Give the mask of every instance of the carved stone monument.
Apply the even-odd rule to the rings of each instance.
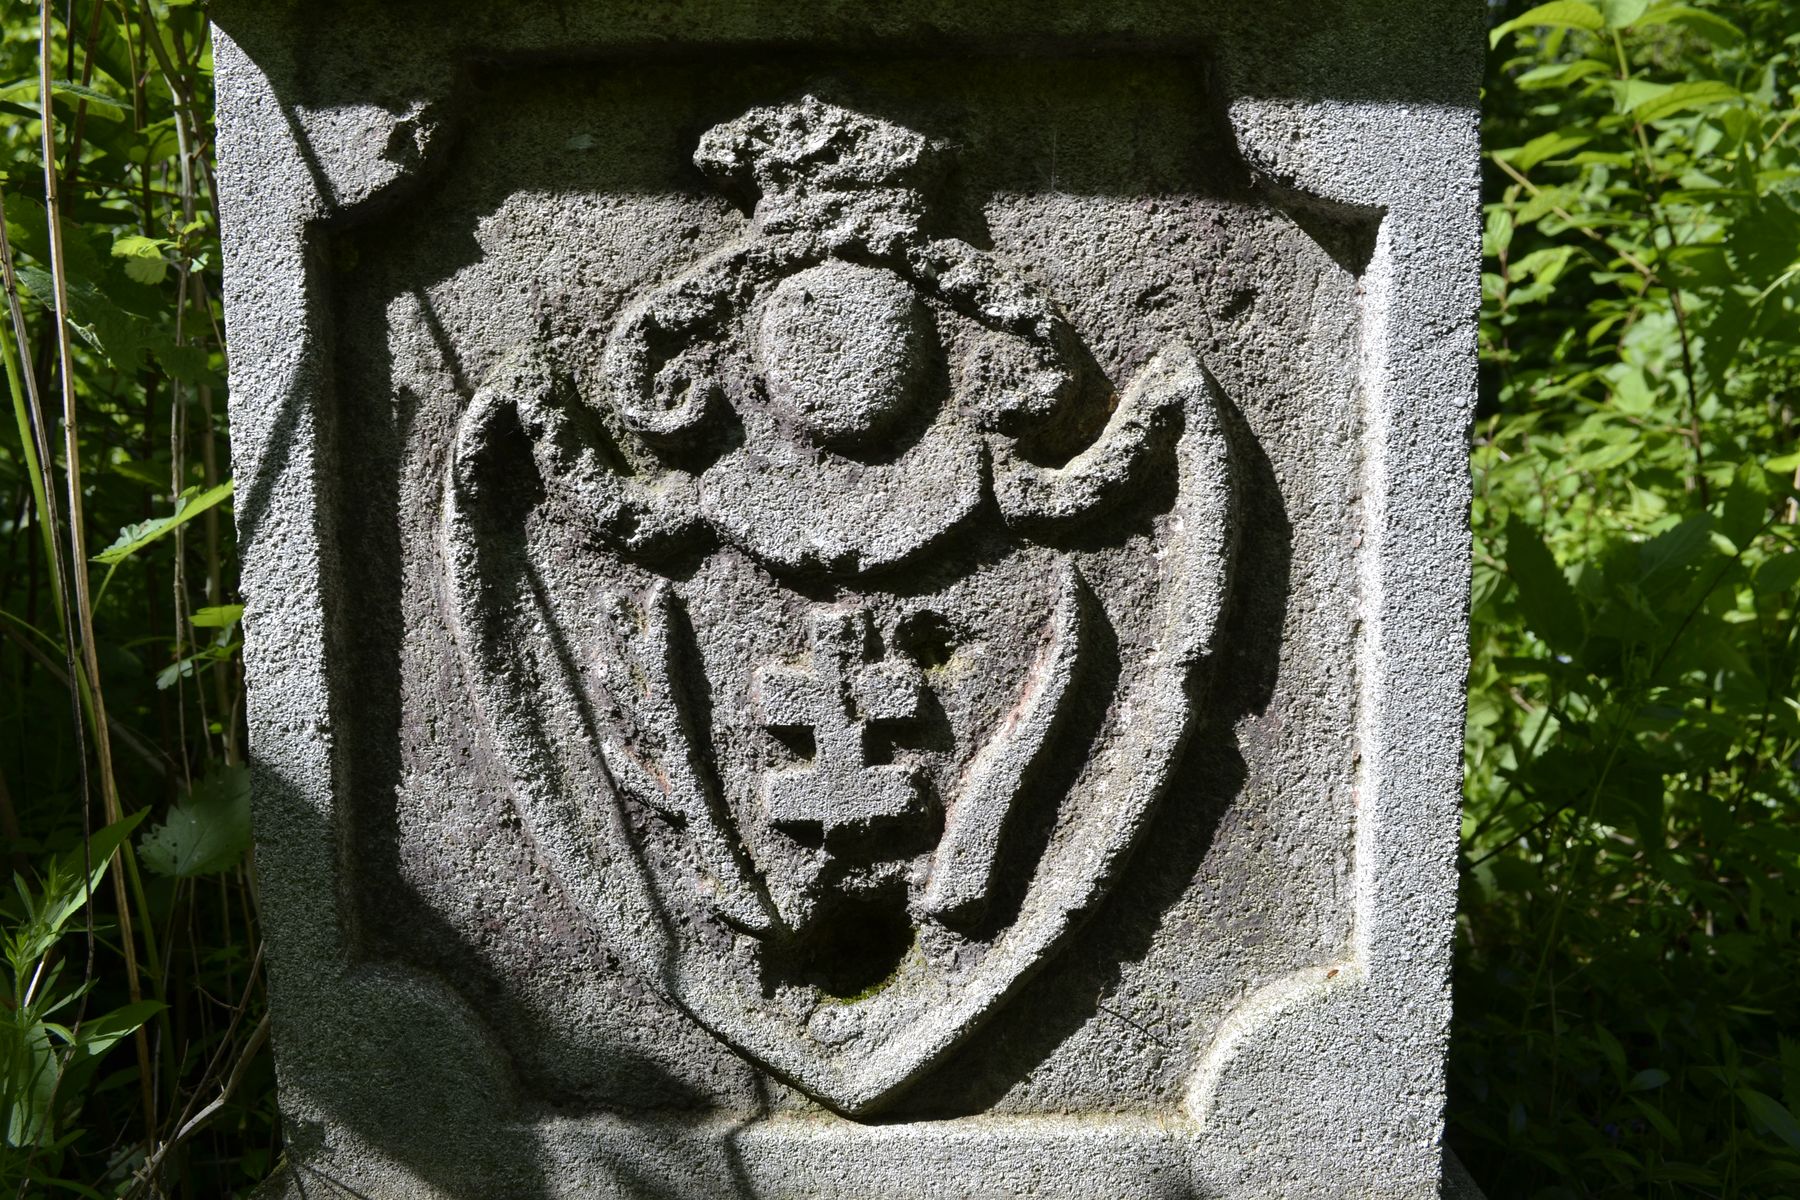
[[[261,877],[289,1166],[277,1194],[480,1197],[1424,1197],[1438,1195],[1465,656],[1466,430],[1473,395],[1478,5],[1394,4],[711,4],[218,1],[219,142]]]

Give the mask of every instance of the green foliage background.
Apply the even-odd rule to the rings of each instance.
[[[1797,609],[1796,432],[1800,414],[1800,156],[1795,136],[1800,14],[1785,3],[1563,2],[1522,13],[1497,27],[1486,87],[1487,182],[1482,401],[1475,442],[1475,558],[1463,903],[1453,1057],[1452,1139],[1494,1196],[1788,1196],[1800,1188],[1800,994],[1796,988],[1800,807]]]
[[[1450,1139],[1491,1197],[1800,1195],[1800,1000],[1795,987],[1800,851],[1800,491],[1800,147],[1800,15],[1784,0],[1560,0],[1546,5],[1496,4],[1488,74],[1482,397],[1475,438],[1473,650]],[[91,0],[0,11],[0,194],[5,201],[4,290],[18,308],[0,317],[10,419],[0,428],[0,829],[18,884],[0,907],[0,1187],[25,1195],[214,1197],[245,1193],[279,1162],[247,807],[210,127],[210,58],[203,12],[161,0]],[[41,105],[52,98],[50,187]]]
[[[0,990],[0,1188],[24,1194],[230,1196],[266,1176],[279,1154],[251,863],[230,510],[211,141],[211,65],[207,26],[200,8],[147,0],[87,0],[59,5],[10,4],[0,14],[0,189],[5,208],[4,287],[11,311],[0,316],[9,416],[0,430],[0,828],[17,882],[0,901],[0,944],[8,964]],[[52,97],[48,156],[42,104]],[[60,246],[51,238],[51,210],[60,216]]]

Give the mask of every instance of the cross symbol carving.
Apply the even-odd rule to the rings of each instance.
[[[757,671],[754,696],[761,722],[775,731],[810,731],[814,743],[811,765],[772,772],[765,778],[764,807],[771,825],[803,840],[810,829],[822,834],[828,847],[838,849],[862,836],[924,815],[921,784],[913,768],[871,761],[870,730],[919,716],[924,681],[917,666],[904,658],[878,657],[867,610],[816,612],[811,623],[813,650],[811,670],[766,665]]]

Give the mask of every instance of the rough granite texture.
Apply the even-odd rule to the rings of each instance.
[[[271,1194],[478,1197],[1423,1197],[1454,1193],[1440,1153],[1465,663],[1467,432],[1475,381],[1478,5],[1413,2],[722,4],[216,1],[220,160],[258,843],[289,1166]]]

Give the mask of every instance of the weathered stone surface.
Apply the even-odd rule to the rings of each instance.
[[[770,5],[217,3],[221,160],[258,825],[292,1193],[537,1197],[1418,1196],[1437,1195],[1461,726],[1466,546],[1465,430],[1472,396],[1477,6],[1249,4]]]

